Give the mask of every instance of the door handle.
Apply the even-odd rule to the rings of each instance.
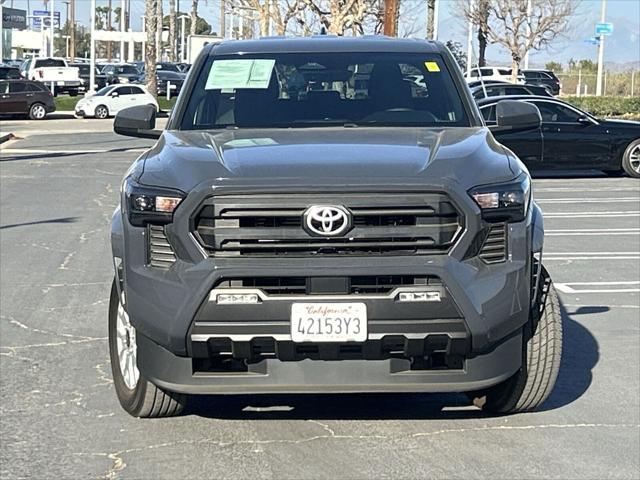
[[[32,97],[35,95],[33,94],[26,94],[26,97]]]

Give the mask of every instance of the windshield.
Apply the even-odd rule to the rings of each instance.
[[[235,127],[293,127],[341,125],[356,126],[470,126],[469,121],[459,94],[443,59],[437,54],[346,52],[342,53],[295,53],[210,57],[201,70],[189,99],[181,124],[181,129],[201,129]]]
[[[123,66],[119,66],[115,67],[115,73],[120,74],[135,74],[135,75],[139,74],[139,73],[135,66],[131,65],[125,65]]]
[[[66,67],[66,63],[62,60],[56,59],[37,59],[35,63],[35,68],[58,67]]]
[[[115,87],[111,85],[110,86],[106,86],[99,90],[93,95],[95,96],[104,96]]]

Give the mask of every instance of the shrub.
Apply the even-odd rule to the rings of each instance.
[[[597,117],[619,117],[624,116],[625,118],[640,119],[640,97],[598,97],[594,96],[580,97],[571,96],[569,97],[563,97],[563,100],[574,105],[579,108],[588,112]]]

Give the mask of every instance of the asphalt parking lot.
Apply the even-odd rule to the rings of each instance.
[[[1,130],[15,132],[21,139],[3,144],[0,159],[0,478],[425,478],[640,478],[640,181],[627,178],[586,174],[578,178],[536,178],[534,193],[545,213],[546,240],[544,261],[560,292],[565,327],[564,357],[556,390],[540,412],[492,418],[472,407],[463,395],[246,396],[196,399],[182,417],[158,420],[135,420],[121,410],[113,390],[107,347],[107,304],[112,273],[108,239],[108,226],[123,175],[134,158],[151,142],[112,135],[110,120],[53,120],[41,122],[3,121]]]

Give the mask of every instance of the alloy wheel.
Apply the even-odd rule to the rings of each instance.
[[[128,314],[124,308],[122,298],[119,299],[116,324],[116,339],[118,359],[121,373],[126,386],[130,389],[134,389],[138,382],[140,375],[137,365],[137,354],[136,333],[135,329],[130,323]]]
[[[32,114],[34,118],[39,120],[45,117],[46,113],[45,108],[41,105],[35,105],[32,109]]]
[[[640,144],[637,144],[631,151],[629,155],[629,163],[632,169],[636,172],[640,174]]]

